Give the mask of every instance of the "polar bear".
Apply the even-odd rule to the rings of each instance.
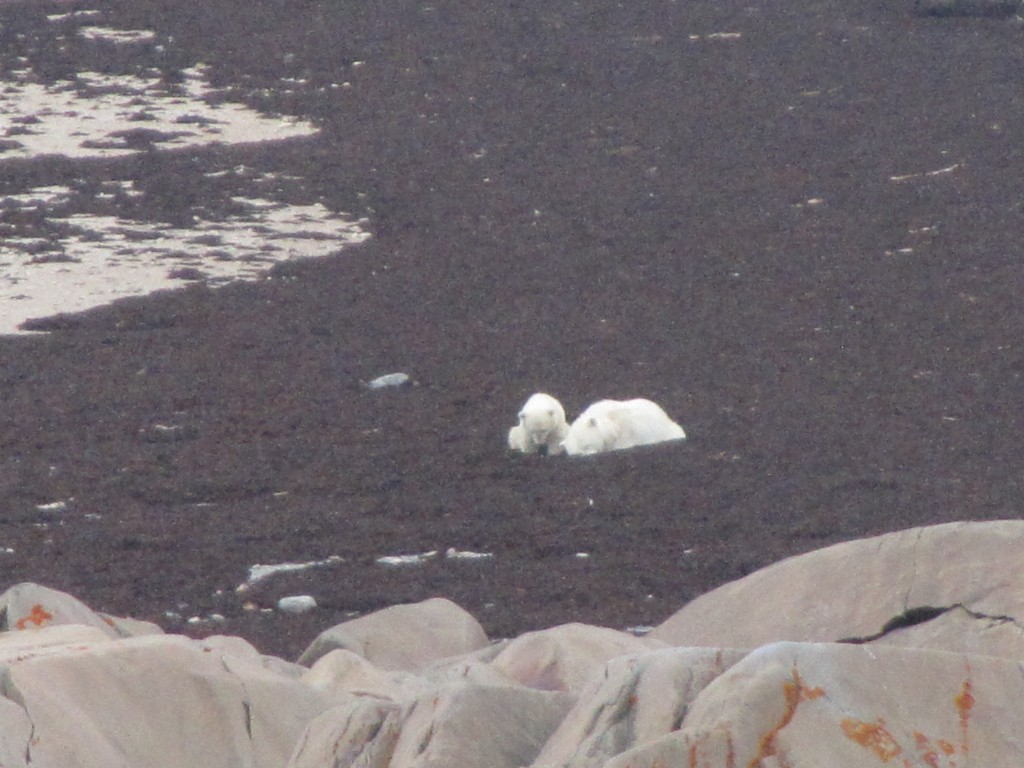
[[[639,398],[624,401],[604,400],[593,403],[573,422],[561,446],[562,450],[570,455],[587,455],[686,438],[684,430],[668,416],[662,408],[650,400]]]
[[[535,393],[524,404],[518,415],[519,423],[510,429],[508,436],[508,445],[510,449],[526,453],[534,453],[543,450],[549,454],[562,453],[561,444],[568,434],[569,428],[563,407],[557,399],[545,393]]]

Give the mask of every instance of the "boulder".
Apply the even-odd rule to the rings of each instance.
[[[270,768],[284,764],[306,725],[332,702],[323,694],[240,653],[225,653],[180,636],[157,635],[115,640],[102,636],[98,628],[57,626],[0,635],[0,745],[18,745],[16,759],[4,759],[2,764],[52,768],[133,765],[161,768],[231,767]],[[29,724],[30,738],[25,737],[25,722]]]
[[[337,649],[320,658],[303,675],[304,682],[333,696],[350,694],[397,702],[407,702],[422,694],[426,690],[449,682],[465,682],[479,685],[512,686],[517,684],[499,670],[477,657],[483,654],[478,652],[429,664],[416,673],[384,670],[351,651]]]
[[[483,685],[461,682],[433,687],[402,707],[370,699],[349,702],[324,714],[309,726],[287,768],[318,768],[325,765],[367,768],[519,768],[530,764],[572,704],[572,698],[566,694],[515,687]]]
[[[544,690],[578,692],[593,675],[601,670],[606,662],[613,657],[664,647],[663,643],[607,628],[576,623],[570,623],[549,629],[527,633],[511,641],[490,663],[509,678],[524,686]]]
[[[115,617],[96,612],[77,599],[65,593],[33,583],[25,582],[11,587],[0,595],[0,629],[7,631],[28,630],[61,624],[75,624],[96,627],[111,638],[163,633],[163,629],[152,623],[131,619]]]
[[[678,731],[621,754],[605,763],[605,768],[648,768],[670,765],[700,766],[709,768],[789,766],[842,766],[846,768],[877,768],[881,765],[931,767],[1018,765],[1024,761],[1024,745],[1017,736],[1024,731],[1024,681],[1018,664],[1008,659],[893,647],[789,642],[767,645],[750,653],[700,691]]]
[[[357,654],[386,670],[415,670],[432,661],[473,651],[487,646],[489,641],[481,626],[474,617],[451,601],[441,598],[433,598],[418,603],[395,605],[335,626],[321,633],[301,655],[298,662],[308,666],[332,650],[345,649]]]
[[[417,687],[417,677],[411,673],[383,670],[352,651],[338,648],[317,659],[303,676],[304,682],[333,696],[344,697],[348,695],[367,697],[397,702],[403,700],[409,687]]]
[[[914,529],[843,543],[781,561],[696,598],[651,632],[649,636],[673,645],[752,648],[776,641],[880,641],[892,631],[919,624],[931,620],[957,608],[965,609],[958,626],[950,620],[948,633],[933,632],[926,643],[931,647],[964,650],[978,649],[1024,659],[1024,638],[1015,638],[1012,632],[1001,632],[1001,641],[970,641],[963,636],[968,616],[976,619],[972,631],[992,634],[992,623],[1024,615],[1024,521],[958,522]]]
[[[546,744],[533,764],[534,768],[599,768],[610,758],[630,748],[650,742],[679,728],[693,700],[707,685],[744,656],[746,651],[699,648],[669,648],[612,658],[605,666],[602,673],[591,677],[590,682],[583,688],[575,705]]]
[[[309,724],[300,738],[286,768],[341,768],[358,765],[362,768],[390,768],[392,755],[399,733],[401,707],[397,704],[372,697],[348,694],[341,697],[340,703],[320,715]]]

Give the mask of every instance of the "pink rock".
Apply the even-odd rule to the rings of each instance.
[[[923,650],[838,644],[776,643],[757,649],[709,684],[695,699],[680,730],[621,754],[605,763],[606,768],[653,768],[657,766],[699,766],[708,768],[790,766],[841,766],[845,768],[878,768],[882,766],[1007,766],[1023,764],[1024,746],[1016,736],[1024,731],[1024,680],[1016,663],[1006,659]]]
[[[673,645],[751,648],[779,640],[818,641],[873,638],[905,622],[933,618],[960,605],[979,617],[975,631],[986,631],[993,617],[1024,617],[1024,521],[1007,521],[954,523],[914,529],[840,544],[781,561],[694,599],[653,631],[649,636]],[[1000,651],[992,641],[973,646],[962,634],[963,627],[951,627],[948,643],[936,635],[927,644],[952,650],[982,649],[1024,659],[1024,639],[1004,632]]]
[[[300,657],[299,663],[309,665],[330,651],[338,648],[350,650],[385,670],[414,670],[432,661],[469,652],[487,646],[489,641],[481,626],[472,615],[447,599],[434,598],[419,603],[395,605],[332,627],[319,635]]]
[[[744,651],[701,648],[667,648],[612,658],[599,674],[593,675],[580,692],[578,701],[546,744],[534,763],[533,768],[600,768],[610,758],[626,750],[649,742],[678,729],[693,701],[704,688],[745,655]]]
[[[576,692],[613,657],[664,647],[664,643],[606,628],[576,623],[571,623],[549,629],[527,633],[511,641],[492,661],[493,666],[521,685],[537,689]]]
[[[74,624],[97,627],[110,637],[125,637],[150,634],[161,634],[163,630],[154,624],[133,619],[124,619],[110,616],[96,612],[77,599],[65,593],[32,583],[24,582],[7,589],[0,597],[0,625],[5,630],[31,630],[61,624]]]
[[[35,768],[94,767],[124,765],[170,768],[230,767],[275,768],[284,764],[306,725],[332,703],[329,698],[289,676],[280,674],[244,654],[225,653],[180,636],[158,635],[116,640],[97,638],[96,628],[74,627],[72,632],[93,634],[68,643],[68,627],[57,627],[0,635],[0,661],[5,699],[0,699],[0,744],[19,744],[20,756],[2,765],[31,765]],[[31,738],[23,738],[23,721],[31,722]],[[28,638],[38,641],[35,647],[25,647]]]
[[[544,743],[564,716],[573,700],[566,694],[506,686],[479,685],[470,683],[448,683],[430,689],[400,708],[393,704],[366,699],[349,701],[312,722],[287,768],[320,768],[327,765],[369,768],[520,768],[531,763]]]

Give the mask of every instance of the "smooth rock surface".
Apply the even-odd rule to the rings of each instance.
[[[530,764],[572,704],[572,698],[565,694],[514,687],[453,683],[430,690],[398,710],[386,704],[351,705],[338,708],[324,715],[311,725],[288,768],[312,768],[325,765],[357,765],[369,768],[517,768]],[[335,755],[345,756],[337,762]]]
[[[323,694],[240,654],[218,652],[215,648],[180,636],[154,635],[136,638],[51,644],[44,636],[57,630],[62,641],[68,639],[63,627],[0,636],[0,674],[2,678],[3,708],[12,716],[0,718],[0,744],[20,744],[19,759],[3,765],[31,765],[35,768],[106,767],[114,765],[143,765],[162,768],[230,767],[273,768],[284,764],[306,724],[331,704]],[[40,641],[37,649],[25,649],[27,635]],[[23,738],[26,719],[31,725],[31,739]]]
[[[470,652],[487,646],[489,641],[478,621],[466,611],[447,599],[433,598],[418,603],[395,605],[332,627],[319,635],[300,657],[299,663],[309,665],[330,651],[338,648],[350,650],[386,670],[413,670],[438,659]]]
[[[991,617],[1024,617],[1024,520],[985,522],[962,522],[910,529],[877,537],[847,542],[787,559],[696,598],[656,628],[649,635],[673,645],[752,648],[778,640],[819,641],[875,638],[911,612],[924,608],[941,610],[961,605],[975,613]],[[931,647],[969,648],[962,638],[951,637],[947,647],[937,636],[928,641]]]
[[[388,768],[393,750],[399,734],[399,714],[402,708],[395,703],[368,696],[350,695],[342,698],[341,703],[325,712],[312,721],[302,735],[288,764],[288,768],[336,768],[358,765],[362,768]]]
[[[578,692],[607,661],[614,657],[663,647],[664,643],[606,628],[576,623],[570,623],[548,629],[524,634],[514,640],[494,658],[492,665],[513,680],[524,686],[544,690]]]
[[[1024,760],[1024,745],[1018,735],[1024,732],[1024,681],[1020,664],[1004,659],[935,651],[836,644],[775,643],[755,650],[707,686],[697,697],[679,731],[615,757],[604,768],[652,768],[671,765],[722,768],[741,766],[756,768],[839,766],[846,768],[877,768],[881,765],[906,766],[1013,766]]]
[[[869,645],[890,645],[911,648],[939,649],[974,654],[1000,656],[1024,661],[1024,629],[1016,619],[1008,616],[988,616],[971,612],[961,606],[956,606],[930,620],[901,629],[895,629],[872,641]]]
[[[155,624],[134,619],[115,617],[96,612],[71,595],[33,583],[23,582],[9,588],[0,595],[0,629],[9,630],[37,629],[42,627],[63,624],[72,624],[96,627],[110,637],[124,637],[163,633],[162,629]]]
[[[612,658],[581,691],[577,702],[547,743],[532,766],[539,768],[596,768],[612,757],[630,748],[650,742],[679,728],[694,699],[707,685],[744,656],[746,651],[700,648],[670,648]]]

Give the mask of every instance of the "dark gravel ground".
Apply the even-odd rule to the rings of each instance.
[[[266,281],[214,290],[199,286],[34,324],[50,335],[0,339],[0,538],[2,583],[32,580],[72,593],[96,609],[154,620],[173,631],[242,634],[265,651],[293,658],[319,631],[360,612],[440,594],[462,604],[497,638],[572,620],[622,627],[657,623],[704,591],[785,557],[845,540],[944,520],[1018,518],[1024,470],[1020,419],[1024,349],[1021,170],[1024,141],[1024,29],[1012,18],[921,17],[910,2],[792,0],[788,3],[690,2],[208,0],[97,0],[108,21],[174,36],[174,67],[207,61],[216,81],[253,106],[304,116],[323,127],[315,140],[118,160],[120,171],[159,189],[160,213],[172,220],[202,197],[201,172],[212,164],[244,164],[304,176],[311,196],[367,219],[373,239],[335,258],[277,268]],[[576,460],[510,455],[503,442],[521,402],[537,389],[555,394],[573,414],[598,397],[650,396],[685,426],[688,442]],[[58,183],[103,167],[50,161],[5,166],[6,183]],[[316,560],[335,554],[342,563],[268,580],[242,596],[235,592],[252,564]],[[452,547],[494,553],[486,561],[433,560],[419,567],[385,568],[374,558]],[[314,594],[322,608],[299,618],[245,609],[294,593]],[[48,6],[2,3],[3,46]],[[370,392],[360,383],[393,370],[411,373],[417,386]],[[189,628],[164,613],[227,617]],[[306,81],[290,94],[274,92],[282,76]],[[177,440],[159,439],[154,424],[180,425]],[[68,499],[63,511],[36,507]]]

